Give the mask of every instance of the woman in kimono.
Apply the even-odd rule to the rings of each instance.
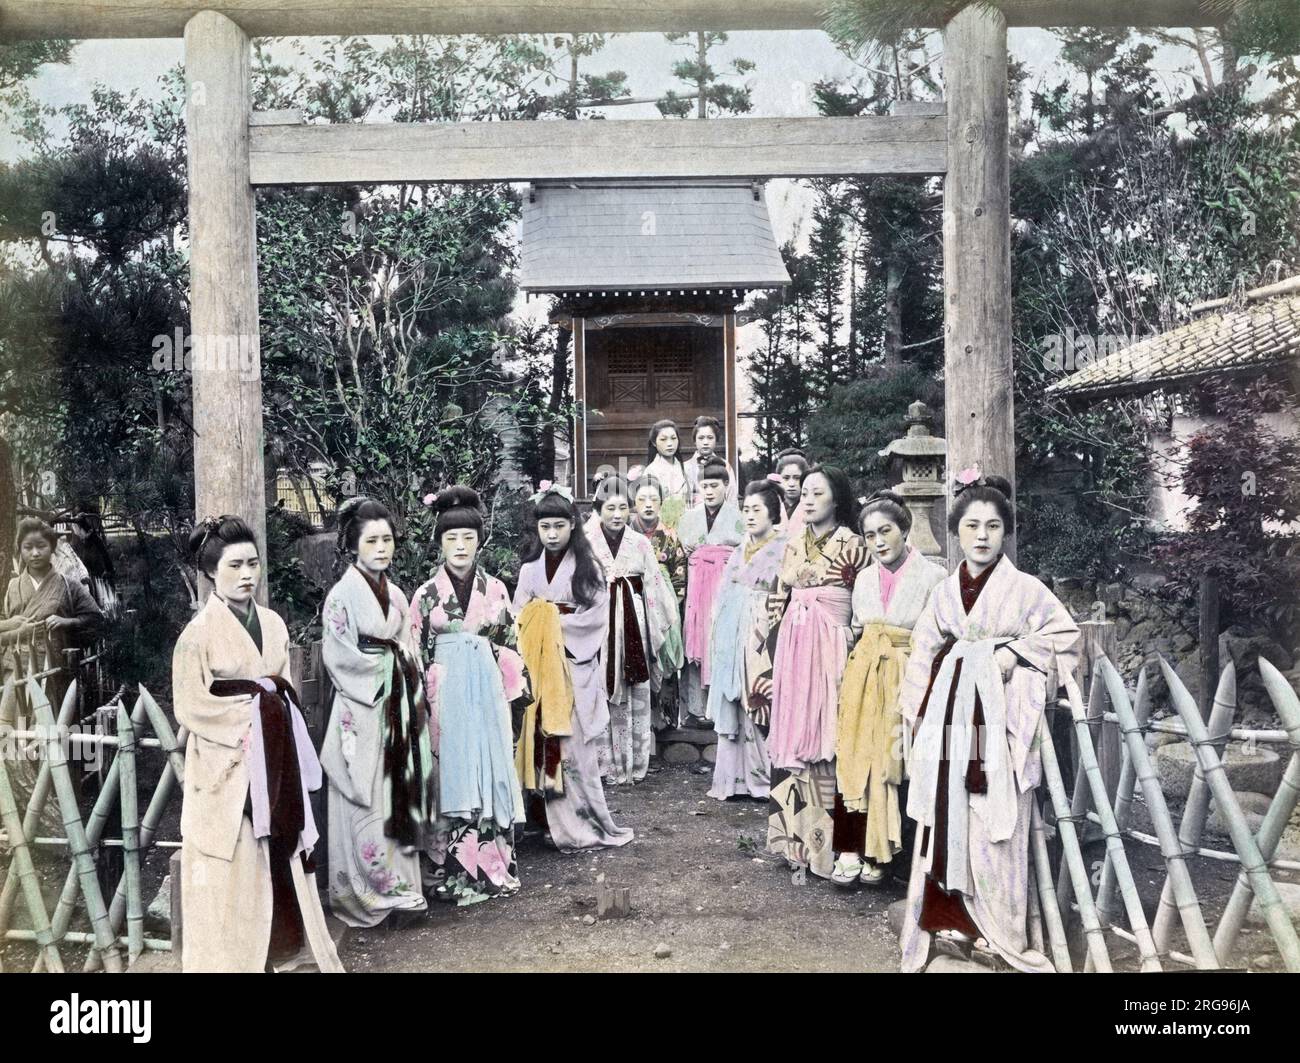
[[[631,527],[649,540],[661,570],[675,594],[679,615],[684,606],[686,589],[687,558],[676,531],[666,526],[660,518],[663,501],[663,487],[654,477],[636,467],[628,473],[634,484],[634,495]],[[669,659],[659,661],[661,680],[659,687],[652,691],[652,727],[656,732],[676,723],[681,664],[684,653],[679,642],[673,642],[668,649],[683,652],[670,654]]]
[[[789,864],[824,878],[832,876],[835,850],[852,849],[861,831],[861,814],[848,812],[837,789],[835,761],[839,688],[851,644],[851,595],[858,573],[867,561],[862,539],[853,530],[855,502],[847,475],[833,466],[815,466],[803,478],[801,493],[805,529],[786,544],[776,590],[769,603],[781,623],[773,666],[773,698],[768,743],[772,774],[767,850],[785,857]]]
[[[684,464],[684,470],[691,488],[691,505],[698,505],[702,500],[699,481],[703,470],[709,465],[716,463],[724,465],[727,469],[726,501],[736,503],[738,495],[738,484],[735,472],[720,449],[722,434],[721,424],[718,419],[710,416],[700,416],[694,421],[693,434],[695,453]]]
[[[860,523],[865,546],[875,563],[860,571],[853,590],[851,627],[858,643],[849,658],[840,691],[836,760],[837,782],[847,811],[866,814],[861,846],[839,851],[831,880],[841,885],[877,885],[885,878],[887,866],[903,844],[899,794],[903,773],[903,729],[898,707],[899,684],[907,664],[911,633],[933,589],[947,573],[906,543],[913,520],[903,498],[891,491],[879,491],[868,498],[861,512]]]
[[[59,537],[43,520],[29,517],[19,521],[14,544],[21,570],[7,584],[0,621],[0,680],[5,691],[0,697],[0,725],[15,726],[17,699],[12,688],[17,677],[31,672],[29,654],[34,652],[38,671],[66,664],[63,651],[94,634],[103,616],[85,584],[57,572],[53,560]],[[47,684],[48,697],[56,712],[62,699],[62,684]]]
[[[708,691],[708,713],[717,734],[715,770],[709,796],[722,800],[738,795],[766,800],[770,792],[770,767],[765,738],[770,715],[773,657],[778,632],[768,608],[768,597],[775,592],[786,541],[775,525],[781,511],[780,487],[766,479],[748,484],[741,509],[746,533],[727,562],[712,617],[713,636],[710,645],[711,679]]]
[[[512,702],[525,695],[524,669],[517,651],[516,630],[505,585],[478,567],[477,558],[485,525],[478,494],[465,486],[452,486],[440,492],[434,502],[437,515],[435,534],[444,561],[432,577],[416,591],[411,601],[409,633],[412,649],[418,652],[424,677],[437,767],[437,814],[425,850],[434,867],[434,896],[441,901],[466,905],[517,892],[520,887],[515,860],[514,826],[524,819],[523,800],[513,758]]]
[[[663,496],[661,519],[668,528],[675,528],[681,516],[692,500],[692,486],[686,474],[684,465],[679,456],[680,442],[676,424],[670,418],[654,422],[649,432],[645,473],[651,475],[660,483]]]
[[[1009,483],[969,469],[961,475],[949,518],[949,531],[958,536],[965,561],[935,588],[913,632],[913,649],[902,683],[901,710],[912,735],[907,812],[918,824],[901,940],[903,971],[923,969],[933,935],[939,935],[947,951],[987,950],[1022,971],[1052,971],[1049,959],[1027,946],[1028,846],[1032,800],[1041,778],[1038,731],[1048,695],[1047,674],[1067,674],[1074,666],[1078,628],[1061,602],[1037,579],[1016,569],[1003,552],[1004,538],[1014,530]]]
[[[390,512],[378,501],[354,497],[339,510],[339,547],[351,563],[327,596],[323,611],[323,659],[335,695],[320,759],[329,780],[329,893],[332,912],[349,926],[374,927],[393,912],[414,913],[427,910],[421,884],[419,855],[435,806],[433,763],[424,693],[418,662],[404,644],[409,618],[406,596],[386,575],[394,554],[395,540]]]
[[[633,831],[616,826],[608,810],[600,775],[597,752],[610,721],[601,657],[609,626],[609,590],[581,525],[572,496],[565,488],[544,483],[532,499],[533,509],[513,603],[537,704],[526,714],[516,759],[525,789],[542,797],[540,817],[553,844],[563,852],[622,846],[633,840]],[[549,627],[558,652],[546,653],[542,638],[531,638],[534,630],[543,636]],[[543,663],[534,667],[532,653]]]
[[[803,520],[802,511],[800,506],[802,479],[811,466],[802,454],[794,451],[787,451],[777,456],[774,471],[780,482],[783,495],[783,510],[780,523],[789,539],[802,530]]]
[[[617,784],[632,783],[645,779],[652,751],[651,710],[651,686],[662,681],[660,665],[672,640],[681,641],[675,595],[659,566],[648,539],[628,527],[629,491],[622,479],[611,475],[600,482],[595,493],[596,513],[586,526],[587,536],[607,579],[609,594],[609,626],[603,659],[609,721],[600,749],[601,774],[607,781]]]
[[[701,502],[687,511],[679,522],[678,533],[688,558],[688,570],[684,634],[686,665],[684,671],[685,694],[681,726],[693,728],[705,728],[707,688],[710,680],[709,646],[712,612],[724,568],[744,535],[744,527],[739,510],[726,494],[730,476],[726,465],[715,461],[700,472]]]
[[[313,960],[321,971],[342,971],[321,907],[311,857],[318,836],[308,794],[322,785],[322,771],[289,679],[289,635],[279,615],[253,601],[263,571],[254,533],[242,519],[229,515],[201,522],[187,544],[198,570],[213,585],[210,597],[181,633],[173,654],[173,703],[177,721],[188,730],[181,818],[181,887],[185,926],[181,958],[183,971],[255,972],[288,969]]]

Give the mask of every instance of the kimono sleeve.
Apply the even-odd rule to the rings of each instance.
[[[1074,670],[1077,659],[1077,643],[1081,631],[1064,605],[1039,580],[1021,573],[1024,584],[1022,592],[1030,601],[1023,620],[1024,634],[998,643],[1015,654],[1018,664],[1046,675],[1054,664],[1058,676]]]
[[[69,578],[65,580],[69,594],[68,603],[70,617],[82,622],[82,630],[87,633],[93,633],[103,618],[102,611],[85,585],[81,581]]]
[[[933,663],[944,641],[937,617],[937,593],[932,592],[912,633],[911,650],[899,691],[899,710],[909,725],[915,725],[921,707],[929,688]]]
[[[178,722],[191,732],[210,742],[231,748],[240,747],[251,724],[251,697],[247,695],[215,696],[208,691],[214,677],[210,656],[213,646],[203,630],[192,625],[183,632],[174,649],[172,671],[174,711]]]
[[[354,615],[343,595],[335,589],[330,592],[323,607],[322,642],[322,656],[333,687],[351,702],[373,706],[382,684],[380,673],[383,659],[380,654],[366,654],[359,646],[359,633]]]
[[[512,702],[527,695],[528,687],[524,662],[518,651],[517,631],[515,619],[505,587],[499,580],[489,579],[487,589],[489,615],[493,618],[484,633],[492,644],[502,678],[506,699]]]
[[[599,656],[607,638],[609,621],[609,591],[607,585],[602,584],[592,603],[587,606],[577,606],[572,613],[561,614],[561,623],[564,633],[566,652],[576,664],[584,664],[594,660]]]

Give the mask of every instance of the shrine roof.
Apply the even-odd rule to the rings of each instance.
[[[531,293],[642,294],[652,292],[771,289],[785,286],[790,280],[776,242],[761,185],[735,180],[627,182],[540,183],[532,185],[523,208],[520,267],[521,287]]]

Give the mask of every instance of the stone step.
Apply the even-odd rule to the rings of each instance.
[[[704,746],[715,745],[717,741],[716,733],[711,729],[667,729],[657,733],[657,742],[662,746],[679,743],[686,743],[697,746]]]

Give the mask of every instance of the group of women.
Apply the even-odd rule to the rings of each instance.
[[[768,849],[791,865],[844,886],[882,882],[903,846],[904,811],[917,825],[902,944],[905,971],[923,967],[935,934],[949,951],[984,950],[1023,970],[1051,969],[1027,944],[1028,827],[1047,674],[1067,668],[1078,628],[1042,583],[1016,570],[1002,550],[1014,521],[1006,482],[968,474],[949,512],[965,558],[952,576],[906,544],[912,517],[899,495],[880,491],[859,504],[843,471],[783,453],[772,474],[737,493],[734,473],[716,452],[719,427],[697,423],[695,459],[682,463],[672,422],[653,426],[646,468],[599,482],[586,524],[566,487],[543,483],[533,499],[515,594],[477,564],[485,523],[476,493],[452,486],[435,497],[441,566],[409,599],[386,576],[396,546],[393,520],[378,501],[351,499],[339,513],[340,545],[351,563],[325,600],[323,652],[335,699],[318,759],[287,678],[288,637],[280,617],[252,601],[260,565],[252,532],[234,516],[197,527],[190,546],[215,592],[176,645],[173,680],[177,719],[189,730],[182,847],[185,968],[257,970],[314,960],[323,970],[339,969],[310,873],[317,834],[306,793],[328,778],[330,909],[348,925],[370,926],[424,911],[429,897],[464,905],[518,891],[515,832],[530,821],[562,852],[626,845],[634,835],[611,818],[603,785],[636,782],[648,773],[658,725],[713,726],[718,738],[711,797],[769,801]]]

